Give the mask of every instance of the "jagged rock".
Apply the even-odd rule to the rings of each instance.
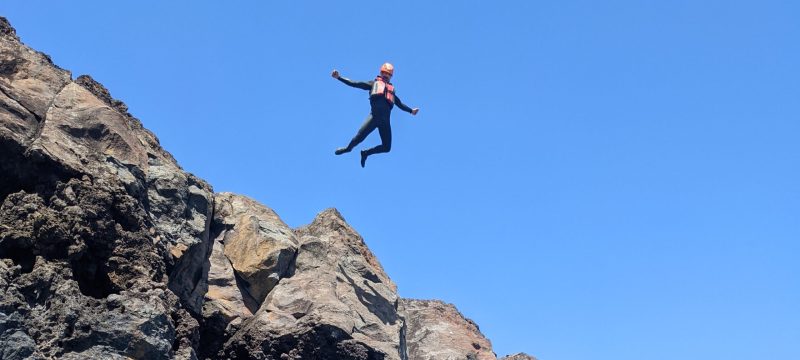
[[[167,269],[170,274],[170,288],[182,298],[186,306],[195,313],[200,313],[205,284],[200,281],[203,261],[210,254],[211,244],[208,233],[213,207],[213,193],[209,185],[182,170],[168,153],[162,149],[154,135],[143,128],[140,122],[127,113],[124,104],[112,98],[107,90],[88,76],[82,76],[73,83],[70,73],[55,66],[47,56],[32,50],[21,43],[11,31],[1,31],[0,42],[0,92],[0,147],[3,151],[0,197],[19,190],[39,191],[43,188],[52,188],[56,182],[87,175],[93,178],[108,178],[120,181],[128,192],[146,212],[156,239],[169,251],[165,253]],[[44,180],[39,178],[40,173],[47,175]]]
[[[538,359],[525,353],[516,353],[518,354],[508,355],[500,359],[501,360],[536,360]]]
[[[208,265],[208,291],[205,295],[205,303],[203,307],[203,329],[200,353],[201,357],[214,356],[243,321],[252,317],[268,294],[281,278],[285,277],[296,254],[299,243],[293,231],[270,209],[244,196],[228,193],[215,194],[215,211],[212,227],[214,242],[212,253]]]
[[[0,258],[12,259],[13,266],[1,268],[8,286],[0,289],[0,305],[3,322],[0,343],[18,345],[19,352],[4,354],[3,358],[17,356],[78,358],[128,356],[193,358],[199,339],[198,324],[183,307],[199,314],[204,294],[203,263],[212,248],[208,233],[213,206],[211,186],[183,171],[150,132],[124,110],[124,104],[111,98],[103,87],[86,76],[73,83],[70,73],[52,64],[50,58],[23,45],[5,19],[0,20],[0,203]],[[35,344],[33,354],[25,355],[31,341]]]
[[[0,17],[0,36],[8,36],[16,39],[16,33],[15,29],[11,26],[7,19],[3,17]]]
[[[201,322],[200,345],[198,351],[198,355],[201,359],[214,358],[225,342],[238,330],[238,326],[245,320],[250,318],[258,310],[258,305],[246,291],[240,283],[229,261],[224,254],[224,246],[221,241],[215,241],[208,265],[209,269],[208,276],[208,291],[205,295],[205,301],[203,305]]]
[[[221,356],[233,358],[278,359],[289,358],[322,359],[405,359],[401,337],[403,322],[396,312],[396,288],[361,238],[344,220],[336,210],[330,209],[319,214],[311,224],[296,231],[302,244],[290,276],[281,280],[268,296],[257,313],[225,345]]]
[[[248,292],[237,276],[229,260],[224,253],[224,245],[221,241],[217,240],[214,244],[209,264],[210,268],[208,275],[208,291],[205,295],[205,300],[203,313],[204,317],[210,316],[206,314],[218,313],[226,319],[226,324],[231,321],[237,318],[242,319],[246,319],[252,316],[260,305]]]
[[[399,309],[406,322],[406,339],[408,356],[408,360],[493,360],[497,358],[492,350],[490,341],[483,336],[478,327],[473,321],[463,316],[453,305],[434,300],[423,300],[401,299]]]
[[[11,258],[0,269],[0,312],[0,342],[25,344],[34,343],[32,356],[38,358],[55,358],[66,357],[87,358],[88,354],[156,358],[168,358],[178,350],[190,355],[198,324],[179,306],[177,298],[161,280],[165,272],[163,258],[146,227],[146,215],[120,184],[85,178],[59,183],[48,198],[22,191],[9,195],[0,207],[0,257]]]

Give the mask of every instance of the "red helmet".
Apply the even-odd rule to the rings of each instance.
[[[388,75],[393,75],[394,68],[392,64],[387,62],[382,65],[380,69],[380,70],[383,74],[384,72],[390,74]]]

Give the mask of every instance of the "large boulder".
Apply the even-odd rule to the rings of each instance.
[[[192,358],[197,347],[198,323],[190,314],[199,314],[207,288],[203,266],[211,251],[209,229],[213,206],[213,191],[207,183],[183,171],[149,131],[99,84],[86,75],[73,81],[70,73],[55,66],[48,57],[22,44],[6,20],[0,17],[0,204],[0,258],[12,260],[10,265],[0,268],[0,274],[11,286],[0,289],[1,344],[19,344],[19,350],[2,357],[25,356],[29,348],[35,349],[35,357],[105,357]],[[70,327],[81,323],[80,330]]]
[[[310,225],[297,230],[301,245],[297,257],[288,277],[281,280],[268,295],[258,311],[225,345],[220,356],[231,358],[279,359],[405,359],[402,338],[403,321],[396,311],[397,299],[396,288],[360,236],[344,220],[337,210],[329,209],[319,214]]]
[[[499,360],[537,360],[537,358],[529,355],[525,353],[518,353],[514,354],[505,356]]]
[[[294,231],[283,222],[274,211],[244,196],[228,193],[215,194],[215,210],[212,228],[214,238],[213,249],[208,263],[208,290],[205,296],[202,316],[203,320],[200,355],[212,357],[219,351],[223,343],[235,333],[243,321],[251,318],[280,279],[286,276],[297,253],[299,243]]]
[[[478,327],[473,321],[463,316],[453,305],[436,300],[423,300],[401,299],[399,309],[406,322],[406,337],[408,360],[495,360],[496,356],[492,350],[490,341],[483,336]]]

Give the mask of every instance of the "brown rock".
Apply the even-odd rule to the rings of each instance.
[[[463,316],[453,305],[434,300],[423,300],[401,299],[400,303],[399,312],[405,319],[407,328],[405,335],[409,360],[453,360],[457,359],[482,360],[493,360],[497,357],[492,350],[490,341],[481,334],[477,325],[471,320]]]
[[[211,244],[208,236],[213,200],[211,187],[203,181],[183,171],[169,154],[161,148],[153,135],[142,127],[139,121],[126,112],[124,104],[112,98],[107,90],[86,75],[73,83],[70,73],[55,66],[48,57],[25,46],[7,29],[0,38],[0,120],[0,149],[5,157],[0,166],[0,197],[23,188],[30,190],[52,188],[56,182],[86,175],[96,178],[106,178],[121,182],[131,196],[137,199],[152,220],[160,246],[168,250],[177,247],[183,251],[172,252],[180,256],[168,257],[167,267],[170,274],[170,286],[193,312],[199,313],[205,288],[201,275],[203,260],[210,254]]]
[[[504,356],[506,357],[501,358],[501,360],[536,360],[538,359],[525,353],[518,353],[516,354],[510,355]]]
[[[224,343],[238,328],[242,322],[252,317],[273,287],[286,275],[297,251],[298,241],[293,231],[270,209],[244,196],[228,193],[215,194],[215,212],[212,228],[214,236],[214,245],[208,264],[208,287],[202,314],[203,320],[202,341],[199,353],[201,357],[214,357]]]
[[[263,302],[267,295],[277,283],[280,278],[284,277],[297,251],[298,241],[293,231],[270,209],[244,196],[228,193],[220,193],[215,196],[216,209],[215,220],[224,227],[221,234],[224,247],[224,253],[237,273],[246,283],[247,292],[259,303]]]
[[[54,99],[46,115],[46,121],[38,138],[34,140],[32,147],[54,156],[61,162],[75,170],[82,170],[87,162],[102,160],[106,157],[112,157],[124,164],[132,165],[140,169],[147,169],[147,150],[133,134],[127,123],[127,118],[104,103],[83,87],[74,82],[66,85]]]
[[[207,235],[213,208],[211,186],[180,169],[149,132],[119,104],[90,83],[89,78],[73,83],[70,74],[51,63],[50,58],[22,44],[4,18],[0,22],[0,204],[0,258],[10,259],[13,265],[0,267],[0,277],[8,284],[0,292],[0,349],[21,349],[13,356],[41,358],[114,358],[122,356],[137,358],[192,358],[199,341],[198,323],[184,309],[184,305],[198,314],[205,290],[202,269],[212,247]],[[170,249],[181,249],[174,258]],[[0,357],[14,358],[3,352]]]

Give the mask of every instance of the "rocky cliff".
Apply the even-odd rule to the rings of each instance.
[[[441,302],[399,299],[396,287],[358,233],[333,208],[322,212],[308,225],[294,230],[287,226],[274,211],[246,197],[229,193],[214,193],[210,185],[182,169],[159,144],[158,139],[127,111],[127,107],[89,76],[72,77],[71,73],[54,65],[48,56],[25,46],[5,19],[0,17],[0,291],[0,359],[190,359],[203,358],[256,359],[496,359],[490,344],[472,321],[463,317],[453,306]]]

